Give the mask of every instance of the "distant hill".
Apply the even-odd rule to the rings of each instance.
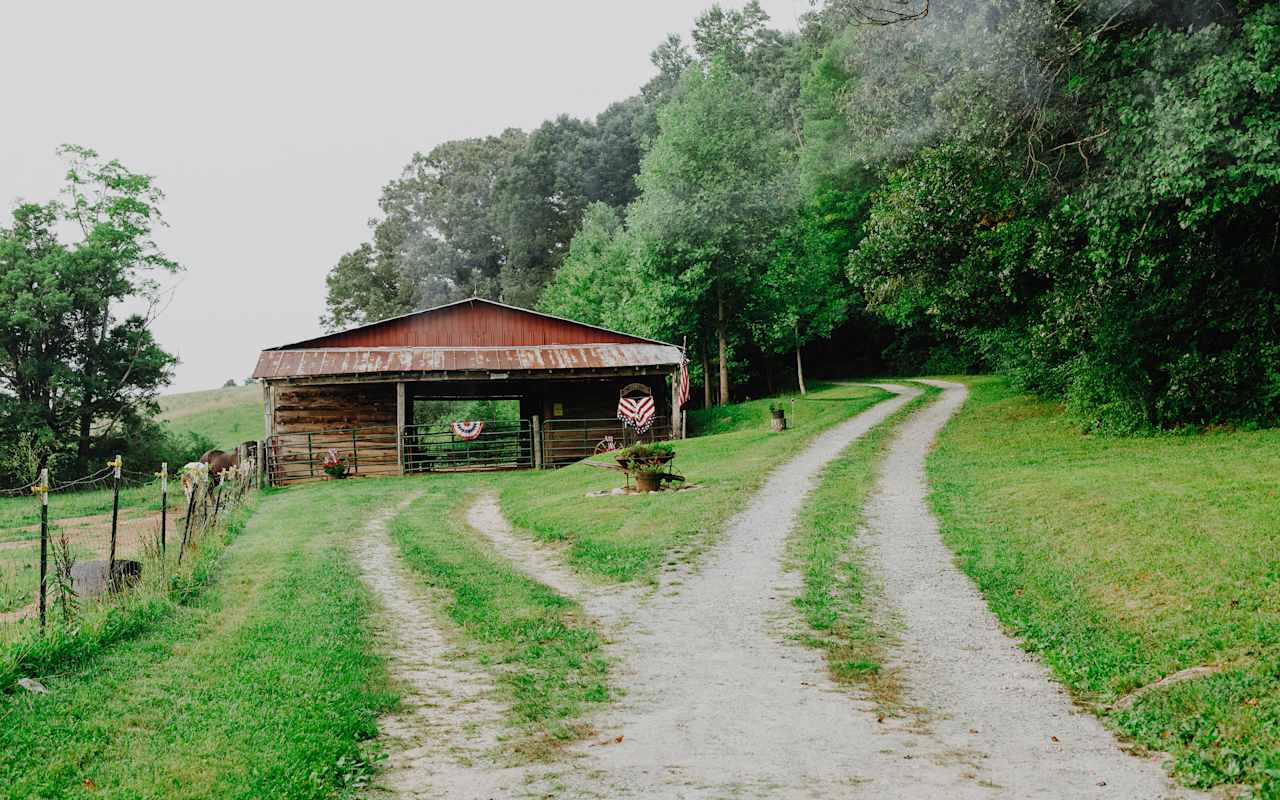
[[[182,434],[193,431],[211,439],[218,448],[227,449],[244,441],[260,439],[263,435],[262,390],[260,384],[164,395],[159,398],[161,410],[159,418],[173,433]]]

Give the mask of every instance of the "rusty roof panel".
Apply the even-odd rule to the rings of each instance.
[[[294,349],[262,351],[253,378],[271,380],[333,376],[371,376],[383,373],[545,371],[648,367],[678,365],[682,357],[681,351],[671,344],[620,344],[552,345],[503,348],[427,348],[423,347]]]

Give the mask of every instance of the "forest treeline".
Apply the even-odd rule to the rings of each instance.
[[[810,369],[910,372],[1002,371],[1026,389],[1063,400],[1095,428],[1120,431],[1219,423],[1274,424],[1280,416],[1280,5],[1249,0],[990,0],[903,8],[906,19],[885,19],[858,0],[830,0],[805,17],[796,32],[777,31],[754,1],[740,10],[713,7],[695,19],[689,40],[670,35],[651,54],[656,73],[641,90],[586,121],[561,115],[531,130],[445,143],[417,156],[385,188],[370,240],[343,256],[328,274],[327,326],[344,326],[475,294],[679,343],[685,341],[709,402],[794,376],[802,351]]]

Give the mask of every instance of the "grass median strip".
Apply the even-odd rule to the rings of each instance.
[[[675,442],[677,456],[673,468],[701,487],[695,490],[626,496],[584,497],[588,492],[606,490],[621,485],[620,474],[579,464],[552,472],[517,474],[502,480],[501,505],[512,522],[545,539],[570,541],[570,560],[576,568],[614,582],[649,578],[659,567],[683,549],[687,555],[711,543],[715,534],[775,467],[800,451],[816,434],[890,396],[886,391],[866,386],[828,385],[812,392],[805,398],[752,401],[691,414],[691,438]],[[769,432],[768,407],[771,402],[785,406],[790,429],[780,435]]]
[[[496,666],[500,685],[508,692],[512,721],[541,740],[567,740],[585,732],[575,721],[589,704],[608,701],[607,664],[600,651],[600,639],[575,602],[521,573],[516,566],[496,554],[467,527],[462,515],[475,490],[487,480],[482,477],[462,475],[432,475],[427,492],[393,520],[389,529],[406,563],[429,585],[444,592],[444,611],[470,639],[480,659]]]
[[[1083,436],[1057,406],[1020,395],[999,379],[973,379],[971,398],[943,432],[927,466],[944,537],[1001,621],[1044,659],[1075,695],[1103,712],[1118,699],[1167,675],[1196,666],[1213,666],[1219,671],[1146,692],[1108,715],[1113,724],[1145,746],[1174,753],[1179,776],[1193,785],[1252,783],[1263,796],[1280,796],[1280,527],[1275,510],[1280,506],[1280,430],[1230,431],[1143,437]]]
[[[824,651],[830,672],[837,682],[866,685],[879,703],[890,708],[897,700],[897,687],[891,676],[882,672],[886,649],[892,634],[874,612],[874,588],[863,567],[856,538],[864,519],[864,505],[875,484],[880,459],[898,424],[936,396],[941,390],[921,383],[924,393],[910,401],[886,420],[851,445],[824,470],[820,482],[803,508],[788,544],[790,567],[800,570],[803,580],[801,593],[794,601],[807,627],[800,640]]]
[[[355,572],[347,550],[349,536],[371,512],[410,486],[403,481],[323,483],[269,494],[217,566],[217,578],[206,591],[150,630],[55,673],[40,676],[50,693],[11,692],[0,699],[0,797],[240,798],[325,798],[341,796],[362,784],[372,770],[365,742],[377,733],[377,717],[395,704],[384,666],[370,635],[371,600]]]

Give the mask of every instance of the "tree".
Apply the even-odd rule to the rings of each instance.
[[[162,277],[180,269],[159,250],[151,234],[162,221],[158,204],[163,196],[151,177],[132,172],[115,160],[105,161],[89,148],[66,146],[59,151],[68,163],[64,202],[20,205],[13,213],[11,227],[0,229],[0,421],[6,440],[25,439],[38,449],[42,463],[54,456],[84,468],[95,455],[95,443],[155,411],[155,392],[169,380],[175,359],[156,344],[148,328],[149,314],[117,315],[119,304],[139,301],[154,309]],[[71,244],[58,240],[59,224],[80,234]]]
[[[675,286],[680,293],[678,314],[697,321],[693,334],[702,339],[707,329],[713,329],[719,358],[721,403],[729,402],[730,314],[745,308],[753,276],[763,269],[763,254],[790,206],[790,155],[762,97],[718,58],[707,69],[693,68],[686,74],[678,97],[659,113],[660,133],[643,161],[637,181],[643,195],[628,211],[628,223],[638,242],[639,256],[648,267]]]
[[[766,352],[780,353],[794,349],[798,385],[802,394],[806,393],[801,347],[810,341],[828,337],[848,316],[859,294],[846,278],[848,252],[857,244],[867,201],[866,192],[829,189],[811,197],[773,243],[771,258],[754,293],[756,340]]]

